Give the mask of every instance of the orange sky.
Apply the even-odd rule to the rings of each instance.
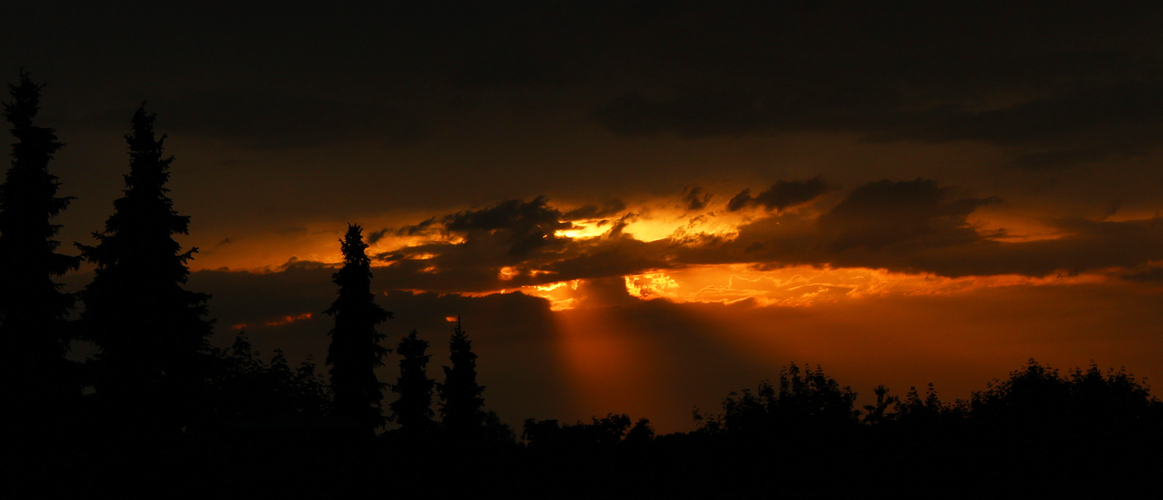
[[[461,315],[479,353],[486,400],[511,424],[528,417],[574,419],[615,410],[652,418],[662,430],[690,428],[690,405],[713,409],[727,393],[776,375],[788,362],[815,363],[864,394],[881,382],[900,392],[933,380],[942,394],[963,398],[1032,357],[1065,369],[1094,360],[1152,377],[1163,375],[1158,312],[1163,303],[1163,37],[1157,26],[1163,3],[1066,2],[1047,6],[1008,1],[921,4],[742,2],[488,2],[463,5],[372,3],[331,10],[271,9],[260,3],[166,3],[146,9],[90,4],[61,9],[41,1],[13,5],[0,32],[0,71],[10,82],[23,67],[44,87],[39,125],[54,128],[65,145],[48,167],[74,202],[59,216],[61,249],[92,243],[122,192],[127,164],[123,137],[133,111],[146,100],[173,160],[168,187],[177,213],[192,217],[184,248],[197,247],[190,289],[211,294],[219,344],[244,329],[261,352],[283,348],[292,362],[325,353],[338,241],[350,222],[363,225],[383,306],[397,314],[383,329],[392,340],[414,328],[434,344],[432,374],[439,374],[450,318]],[[65,278],[71,290],[85,285],[85,268]],[[396,359],[389,356],[380,380],[392,381]]]
[[[507,413],[570,420],[613,411],[651,418],[661,430],[689,430],[692,405],[713,412],[726,392],[755,385],[791,362],[823,365],[827,372],[864,395],[882,382],[898,393],[933,381],[944,398],[964,398],[1032,358],[1065,370],[1094,361],[1105,367],[1123,366],[1149,379],[1162,375],[1159,301],[1163,287],[1132,277],[1157,268],[1152,260],[1137,266],[1104,265],[1074,250],[1090,228],[1025,218],[1017,211],[990,210],[965,214],[952,228],[983,239],[939,244],[938,249],[987,244],[1008,248],[1037,243],[1048,259],[1075,259],[1076,269],[1033,275],[1018,259],[1007,272],[943,276],[940,266],[933,271],[738,259],[712,263],[703,253],[737,244],[763,222],[784,221],[790,235],[814,233],[821,217],[844,202],[845,193],[833,193],[784,210],[751,209],[730,212],[722,201],[691,211],[680,196],[617,209],[602,217],[563,222],[570,210],[532,202],[510,203],[517,216],[481,233],[457,230],[454,214],[443,220],[444,230],[408,236],[407,225],[384,232],[368,253],[379,254],[376,287],[393,289],[393,274],[409,283],[404,294],[386,294],[379,300],[399,318],[384,325],[390,336],[419,327],[432,342],[437,367],[449,322],[462,315],[481,352],[481,375],[496,405]],[[336,234],[320,229],[283,240],[273,237],[252,248],[231,245],[201,261],[193,282],[211,274],[227,281],[237,274],[274,287],[282,275],[310,272],[322,283],[337,258]],[[315,313],[276,307],[267,316],[238,312],[246,321],[231,325],[274,346],[282,328],[299,328],[299,351],[320,354],[325,338],[302,325],[324,330],[328,318],[319,316],[327,297],[311,298]],[[535,230],[560,239],[546,251],[514,257],[503,251],[539,205],[555,224],[572,224],[570,230],[538,225]],[[524,393],[530,374],[522,371],[530,356],[544,357],[559,384],[537,400]],[[634,273],[621,273],[594,268],[566,272],[562,263],[597,255],[601,262],[638,261]],[[535,311],[547,321],[518,347],[496,339]],[[479,303],[517,294],[530,299],[509,313],[481,312]],[[1148,238],[1158,238],[1157,224],[1131,216],[1108,222],[1112,232],[1127,224],[1147,224]],[[906,237],[889,245],[906,254],[932,250]],[[440,266],[480,266],[478,279],[456,281],[462,270]],[[458,211],[464,220],[498,210],[498,206]],[[423,302],[428,314],[406,310],[399,298]],[[454,256],[467,248],[478,254],[465,263]],[[879,260],[877,251],[842,258]],[[591,272],[566,281],[554,281],[567,272]],[[393,380],[391,365],[380,372],[383,379]],[[459,306],[435,305],[460,296]],[[935,226],[923,232],[930,235],[945,230]],[[329,288],[316,282],[320,295]],[[382,224],[372,217],[369,228]]]

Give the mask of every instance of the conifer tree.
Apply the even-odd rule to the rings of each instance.
[[[333,275],[333,282],[339,286],[338,297],[325,313],[335,317],[335,327],[330,331],[331,341],[326,361],[330,367],[331,383],[334,395],[333,416],[352,419],[371,430],[382,426],[384,420],[381,407],[383,384],[378,381],[374,370],[383,365],[382,356],[389,351],[378,343],[386,336],[376,331],[376,326],[393,316],[374,302],[374,296],[370,288],[371,278],[370,261],[366,254],[367,244],[363,243],[361,226],[352,224],[340,244],[345,261],[343,267]]]
[[[74,305],[74,296],[63,292],[54,279],[78,267],[79,258],[56,253],[59,242],[53,239],[61,228],[50,221],[69,205],[72,197],[58,197],[59,178],[49,173],[46,166],[64,144],[58,141],[54,129],[36,126],[32,123],[39,110],[40,92],[43,86],[32,82],[27,72],[21,71],[19,85],[9,85],[12,101],[5,104],[5,116],[17,141],[12,146],[12,161],[0,190],[0,349],[3,357],[0,361],[6,372],[1,380],[6,403],[28,414],[50,415],[61,410],[54,407],[80,396],[80,386],[73,375],[72,364],[63,358],[68,348],[67,315]]]
[[[433,414],[431,408],[433,388],[435,381],[427,377],[426,366],[431,355],[424,354],[429,345],[427,341],[417,338],[417,333],[414,329],[408,336],[402,338],[397,348],[397,353],[402,356],[400,363],[400,375],[396,384],[392,386],[392,391],[400,397],[390,405],[394,420],[400,424],[403,433],[415,435],[425,433],[431,429],[434,424],[431,418]]]
[[[471,351],[471,342],[462,328],[459,316],[449,344],[451,367],[444,366],[445,382],[437,385],[441,402],[440,412],[445,429],[453,436],[460,439],[471,439],[480,435],[485,419],[485,414],[482,408],[485,401],[480,397],[485,387],[478,385],[476,379],[476,354]]]
[[[169,167],[174,158],[163,154],[164,135],[156,139],[154,131],[155,114],[147,113],[143,104],[132,117],[132,133],[126,135],[130,159],[130,173],[125,176],[124,196],[114,202],[114,212],[107,220],[104,231],[93,235],[99,241],[96,246],[79,245],[84,259],[97,265],[93,281],[80,293],[85,306],[82,318],[84,334],[102,349],[97,362],[97,395],[114,407],[146,419],[173,428],[191,407],[200,379],[199,371],[212,329],[212,321],[206,319],[208,295],[184,289],[189,273],[187,265],[197,247],[184,252],[172,236],[187,233],[190,219],[175,212],[165,186],[169,178]]]

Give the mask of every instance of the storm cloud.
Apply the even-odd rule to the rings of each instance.
[[[764,208],[730,235],[704,232],[697,228],[714,214],[700,216],[670,237],[645,242],[624,231],[641,216],[628,211],[598,236],[571,238],[554,233],[574,226],[542,196],[529,201],[511,200],[478,210],[459,212],[436,218],[427,229],[457,240],[434,240],[396,250],[379,273],[403,288],[446,292],[494,290],[572,280],[607,279],[653,271],[713,264],[744,264],[766,269],[799,265],[870,268],[953,277],[967,276],[1020,275],[1036,277],[1064,273],[1070,274],[1116,268],[1133,269],[1163,258],[1163,230],[1158,219],[1111,221],[1065,218],[1043,221],[1057,232],[1053,238],[1031,240],[1013,239],[1006,229],[982,230],[968,218],[981,208],[1001,206],[1002,200],[995,196],[975,196],[926,178],[906,181],[881,180],[854,187],[837,203],[819,213],[777,211],[814,199],[832,188],[817,177],[806,181],[781,181],[743,205]],[[726,206],[738,204],[739,195]]]
[[[727,207],[728,211],[737,211],[748,206],[761,206],[768,210],[774,210],[781,211],[787,208],[807,203],[835,189],[835,188],[822,180],[821,175],[805,181],[778,181],[767,190],[752,197],[749,187],[736,195],[728,202]]]

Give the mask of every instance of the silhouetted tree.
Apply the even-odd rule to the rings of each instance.
[[[761,383],[756,394],[745,389],[741,397],[733,391],[722,404],[724,412],[721,416],[705,420],[696,410],[695,418],[706,432],[750,433],[767,433],[792,429],[801,430],[810,428],[819,430],[849,427],[857,423],[859,412],[854,409],[856,394],[847,387],[842,387],[833,379],[825,375],[819,367],[802,371],[794,363],[781,372],[778,390],[768,382]]]
[[[258,352],[253,351],[252,346],[244,334],[240,334],[229,349],[212,348],[211,352],[215,365],[211,373],[211,379],[214,390],[207,402],[210,411],[220,418],[322,417],[331,412],[331,393],[326,383],[316,372],[316,366],[307,359],[296,369],[291,368],[281,350],[276,350],[269,362],[264,361]]]
[[[934,420],[944,418],[960,418],[966,416],[967,408],[965,402],[958,400],[950,404],[945,403],[941,401],[935,389],[934,384],[929,383],[923,399],[916,387],[911,387],[903,399],[899,398],[895,401],[894,413],[890,415],[891,418],[901,420]]]
[[[1114,434],[1140,430],[1140,426],[1163,417],[1163,404],[1151,397],[1147,388],[1125,371],[1109,371],[1105,376],[1093,363],[1087,370],[1075,369],[1066,377],[1059,375],[1058,371],[1041,365],[1032,359],[1023,369],[1013,371],[1006,380],[990,384],[987,390],[974,393],[971,405],[973,418],[987,425],[1009,429],[1026,437],[1039,437],[1052,441],[1062,436],[1071,436],[1075,440],[1084,435],[1100,436],[1107,440]]]
[[[627,414],[610,414],[603,418],[591,417],[591,423],[578,422],[574,424],[559,425],[557,420],[543,420],[527,419],[524,423],[522,437],[532,449],[547,449],[556,451],[589,452],[601,449],[612,449],[620,443],[628,442],[640,445],[653,439],[654,431],[650,427],[648,419],[640,419],[631,427],[632,421]]]
[[[502,422],[495,411],[490,410],[485,413],[483,426],[484,428],[484,439],[488,442],[497,445],[506,445],[510,446],[516,444],[516,435],[513,429],[508,425]]]
[[[0,337],[4,375],[0,377],[6,406],[39,420],[61,411],[60,405],[81,395],[73,364],[64,358],[68,348],[67,315],[74,305],[74,296],[62,291],[54,279],[79,266],[79,258],[56,253],[59,242],[53,239],[61,228],[50,221],[67,207],[72,197],[56,197],[60,182],[47,169],[48,163],[64,144],[58,141],[54,129],[35,126],[32,121],[38,113],[41,85],[33,84],[27,72],[21,71],[19,85],[9,85],[12,101],[5,104],[5,116],[17,141],[12,146],[12,163],[0,188]]]
[[[164,136],[156,139],[153,127],[156,115],[146,112],[144,105],[133,115],[131,133],[126,135],[131,162],[123,197],[114,202],[114,213],[107,219],[104,232],[93,234],[99,242],[96,246],[79,245],[84,259],[97,265],[93,281],[80,293],[85,305],[82,320],[85,337],[94,341],[102,350],[96,362],[96,385],[99,398],[139,418],[150,413],[148,420],[175,429],[178,422],[196,404],[194,396],[197,391],[212,321],[206,320],[208,295],[183,289],[189,273],[187,263],[197,248],[184,252],[172,236],[188,233],[189,217],[175,213],[166,186],[173,157],[163,155]]]
[[[898,402],[899,398],[889,395],[889,389],[882,384],[873,389],[876,396],[876,404],[872,405],[863,405],[866,412],[863,422],[866,424],[873,425],[892,419],[893,414],[886,414],[889,407]]]
[[[476,383],[476,354],[471,351],[471,344],[462,328],[459,316],[450,343],[450,359],[452,366],[443,367],[446,379],[444,383],[436,385],[442,402],[440,410],[444,427],[452,436],[462,439],[469,439],[480,436],[485,419],[485,414],[483,410],[484,400],[480,396],[485,388]]]
[[[393,413],[392,418],[399,424],[403,433],[414,435],[428,432],[434,424],[431,418],[434,414],[431,408],[433,388],[435,381],[427,377],[426,366],[431,355],[424,354],[429,345],[427,341],[418,338],[414,329],[408,336],[402,338],[397,348],[397,352],[402,358],[400,362],[400,375],[396,384],[391,387],[392,391],[400,396],[389,406]]]
[[[351,224],[341,244],[345,264],[331,279],[339,288],[337,298],[325,313],[335,317],[335,327],[330,331],[331,341],[326,361],[330,367],[331,382],[334,395],[334,416],[353,419],[373,432],[384,423],[381,405],[383,384],[378,381],[374,370],[383,365],[382,356],[390,351],[378,343],[385,336],[376,331],[376,325],[392,317],[391,313],[376,305],[370,286],[372,276],[360,225]]]

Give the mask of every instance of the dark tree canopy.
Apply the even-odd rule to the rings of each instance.
[[[440,411],[444,427],[451,435],[461,438],[470,438],[480,436],[486,416],[483,410],[484,400],[480,397],[484,388],[476,383],[476,354],[471,351],[471,342],[462,328],[459,316],[450,343],[450,359],[452,367],[444,366],[445,382],[437,385],[441,402]]]
[[[68,324],[66,317],[74,305],[74,296],[63,292],[54,279],[79,266],[79,258],[56,253],[59,242],[54,239],[61,227],[50,221],[69,205],[72,197],[58,197],[59,177],[48,173],[48,164],[65,144],[58,141],[54,129],[36,126],[32,123],[39,110],[40,92],[43,86],[32,82],[28,73],[21,71],[18,85],[9,85],[12,100],[4,105],[4,113],[16,142],[12,144],[12,163],[0,188],[0,339],[3,358],[0,362],[6,372],[1,378],[5,395],[14,408],[25,408],[29,413],[54,412],[50,407],[80,396],[80,386],[73,374],[72,363],[65,360],[68,344]]]
[[[84,259],[97,265],[93,281],[80,293],[86,307],[82,315],[84,335],[103,349],[97,361],[96,383],[99,397],[132,413],[150,413],[171,423],[181,418],[190,408],[213,324],[206,319],[208,295],[187,290],[183,287],[189,274],[187,263],[197,248],[184,252],[172,236],[187,233],[190,218],[174,211],[166,186],[173,157],[163,154],[164,135],[156,139],[153,127],[156,115],[146,112],[144,105],[133,116],[131,133],[126,135],[131,162],[123,197],[114,202],[114,213],[107,220],[104,232],[93,234],[99,243],[95,246],[80,245]]]
[[[373,431],[384,424],[381,405],[383,384],[379,382],[374,370],[383,365],[382,358],[389,350],[379,344],[384,335],[376,331],[376,325],[392,317],[391,313],[376,305],[370,286],[372,276],[369,259],[366,255],[367,244],[363,242],[361,226],[352,224],[341,242],[344,265],[331,279],[339,288],[337,298],[325,313],[335,317],[335,327],[330,331],[331,341],[326,361],[330,368],[331,382],[334,394],[334,416],[352,419]]]
[[[281,350],[276,349],[269,362],[263,360],[259,353],[254,351],[244,333],[240,333],[229,349],[212,348],[213,369],[211,379],[214,388],[207,402],[207,411],[222,419],[309,417],[324,418],[330,411],[332,397],[328,387],[322,377],[316,373],[316,366],[309,360],[292,369]]]
[[[794,363],[781,371],[778,389],[767,382],[761,383],[756,394],[745,389],[741,397],[733,391],[722,404],[724,412],[720,416],[701,422],[703,431],[754,434],[780,433],[790,430],[799,433],[809,430],[832,429],[850,427],[858,423],[859,412],[853,408],[857,394],[847,387],[842,387],[832,378],[824,374],[820,368],[802,370]],[[704,418],[696,412],[696,420],[700,421]]]
[[[428,347],[428,342],[417,337],[417,333],[414,329],[408,336],[402,338],[397,348],[397,352],[402,358],[400,362],[400,375],[396,384],[392,386],[392,391],[400,396],[389,406],[393,413],[392,417],[401,427],[401,431],[407,434],[419,434],[429,431],[434,424],[431,418],[434,414],[431,408],[434,380],[427,378],[426,367],[431,355],[425,354]]]

